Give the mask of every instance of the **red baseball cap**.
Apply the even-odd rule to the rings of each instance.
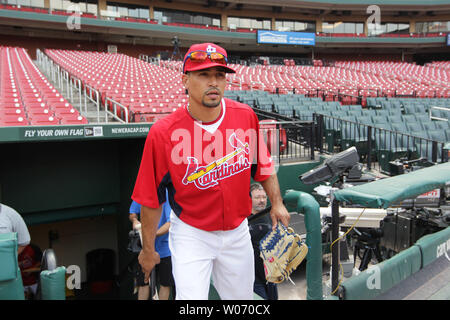
[[[225,57],[225,61],[227,61],[227,53],[225,49],[213,43],[203,43],[199,44],[195,44],[190,47],[184,58],[183,73],[185,73],[188,71],[195,71],[209,68],[218,66],[223,68],[226,73],[235,73],[236,71],[226,65],[222,63],[214,62],[208,57],[202,61],[194,61],[188,58],[192,52],[199,51],[210,53],[215,52],[222,54]]]

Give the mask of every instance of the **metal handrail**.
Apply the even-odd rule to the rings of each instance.
[[[82,81],[76,77],[72,76],[69,76],[70,87],[70,91],[71,101],[73,104],[73,88],[77,89],[79,94],[79,111],[82,112],[83,112],[82,105],[82,100],[81,96],[82,88]],[[87,109],[85,104],[84,113],[87,114]]]
[[[351,133],[348,139],[356,138],[359,134],[359,128],[365,128],[368,142],[373,142],[378,143],[377,138],[377,132],[381,133],[385,131],[385,135],[389,135],[389,145],[395,144],[397,148],[409,148],[414,146],[416,142],[422,142],[426,144],[425,150],[431,147],[432,154],[432,158],[436,158],[436,159],[427,159],[433,162],[437,162],[437,150],[439,146],[442,152],[445,143],[441,141],[436,141],[432,139],[423,137],[415,136],[406,132],[400,132],[388,129],[381,128],[371,125],[357,122],[328,115],[322,115],[325,124],[325,119],[330,119],[335,124],[339,123],[341,127],[338,129],[332,129],[340,131],[342,130],[342,126],[355,129],[348,131]],[[400,136],[402,141],[399,145],[397,139],[392,137]],[[369,170],[370,168],[370,155],[367,157]],[[422,144],[417,151],[422,154]],[[407,142],[404,146],[403,137],[406,137]],[[444,161],[444,157],[441,157],[441,162]],[[436,147],[436,151],[432,150]],[[371,152],[369,148],[368,152]]]
[[[127,107],[126,107],[122,104],[110,98],[106,97],[105,102],[105,121],[108,122],[108,114],[112,116],[117,120],[120,122],[125,123],[129,123],[129,112]],[[124,110],[125,116],[125,122],[122,118],[118,116],[117,111],[117,107],[118,107]],[[112,104],[114,111],[112,112],[108,110],[108,102],[109,100]]]
[[[447,118],[443,118],[432,116],[432,109],[440,110],[444,110],[449,112],[450,114],[450,108],[434,106],[430,106],[429,111],[429,115],[430,119],[435,120],[447,121],[448,123],[448,119]]]
[[[88,99],[94,103],[96,105],[97,109],[97,122],[100,122],[100,96],[99,91],[95,89],[91,86],[87,84],[85,84],[84,89],[84,100],[85,110],[87,110],[87,99]],[[95,100],[92,96],[93,93],[95,93]],[[89,96],[87,93],[87,89],[89,89]],[[106,113],[106,109],[105,107],[105,111]]]
[[[64,92],[64,82],[66,85],[66,89],[68,93],[69,91],[69,83],[70,79],[69,74],[66,70],[63,69],[59,72],[61,72],[61,85],[60,90],[61,88],[61,93]]]

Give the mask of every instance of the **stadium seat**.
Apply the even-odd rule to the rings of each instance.
[[[446,142],[448,141],[446,136],[446,132],[442,130],[427,130],[429,138],[435,141],[442,142]]]
[[[397,134],[391,131],[381,130],[377,130],[375,134],[375,141],[376,147],[377,157],[381,170],[385,172],[389,172],[390,170],[389,162],[400,158],[408,156],[408,149],[400,145],[397,139]]]
[[[421,123],[417,122],[406,122],[406,127],[409,132],[418,132],[423,130]]]
[[[432,143],[430,140],[415,139],[415,145],[417,152],[418,155],[425,158],[429,161],[433,161],[433,157],[432,150],[433,152]],[[441,162],[442,150],[438,147],[436,151],[437,151],[436,158],[436,162]]]
[[[87,124],[88,122],[86,118],[80,115],[75,115],[71,116],[67,115],[62,118],[61,117],[60,124],[65,125],[78,125]]]
[[[437,129],[441,129],[445,130],[450,128],[450,121],[435,121],[435,124]]]
[[[437,129],[436,124],[435,122],[430,122],[432,121],[428,122],[422,123],[422,127],[427,131],[429,131]]]
[[[54,108],[53,111],[55,116],[61,119],[65,117],[79,116],[80,115],[79,111],[75,109],[72,107],[63,107],[61,108]]]
[[[25,49],[21,48],[4,47],[0,47],[0,76],[3,81],[0,81],[1,100],[0,105],[0,115],[2,115],[1,125],[7,126],[14,125],[47,124],[58,124],[60,120],[54,117],[54,107],[63,102],[70,105],[50,83],[34,64]],[[3,117],[8,115],[14,117]],[[53,120],[49,121],[50,116]]]
[[[3,126],[25,126],[29,125],[29,121],[25,118],[22,116],[16,116],[7,115],[0,117],[0,125]]]
[[[57,118],[51,115],[50,116],[46,115],[37,115],[30,118],[30,124],[33,125],[39,126],[44,125],[56,125],[60,124],[60,120]]]
[[[407,125],[403,122],[395,122],[391,124],[392,129],[397,132],[403,133],[407,133],[408,129],[406,126]]]

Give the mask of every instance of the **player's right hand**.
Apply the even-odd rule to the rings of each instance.
[[[155,265],[160,263],[160,257],[158,253],[156,251],[152,250],[146,250],[142,249],[140,253],[138,259],[144,273],[145,279],[144,277],[145,283],[149,281],[150,274],[153,269]]]

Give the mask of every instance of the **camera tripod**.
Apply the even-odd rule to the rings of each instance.
[[[359,231],[357,228],[353,228],[356,235],[356,242],[354,248],[354,263],[356,263],[356,257],[359,257],[361,260],[360,265],[358,269],[362,271],[366,270],[373,256],[375,256],[379,263],[383,261],[381,254],[380,245],[380,238],[382,237],[383,233],[381,229],[371,229],[361,228]],[[360,251],[363,250],[363,254],[361,258]]]

